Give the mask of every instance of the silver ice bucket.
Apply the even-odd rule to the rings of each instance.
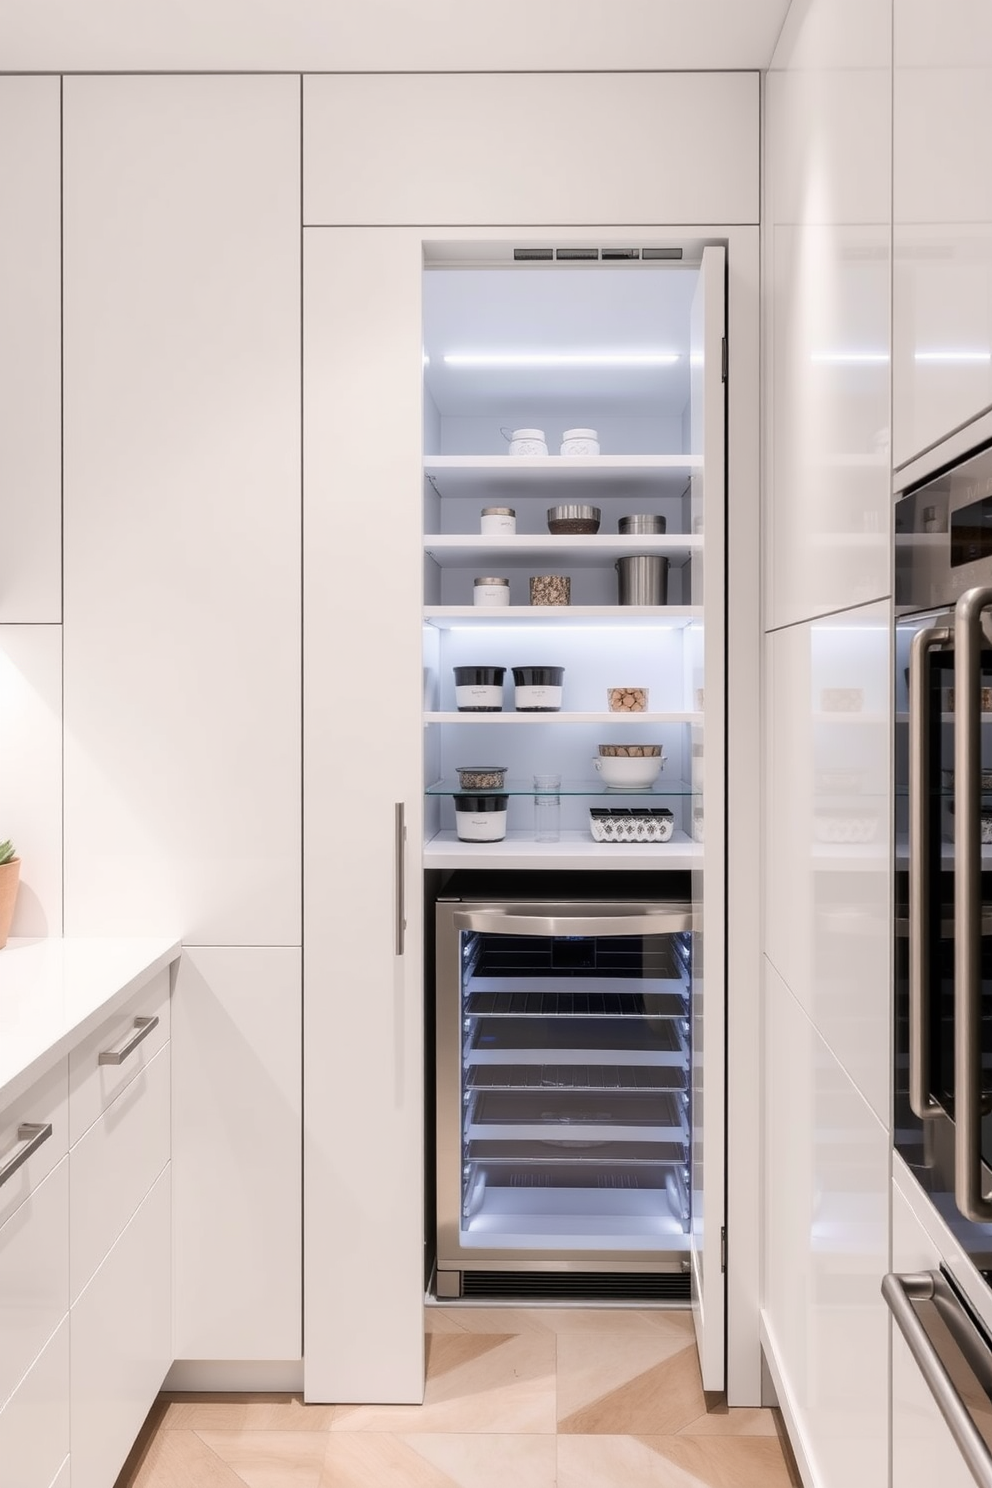
[[[644,554],[622,557],[616,560],[615,566],[618,577],[618,602],[622,605],[655,606],[667,604],[669,558]]]

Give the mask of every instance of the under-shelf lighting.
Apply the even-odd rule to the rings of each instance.
[[[835,352],[812,352],[810,359],[814,364],[829,365],[880,365],[889,363],[889,356],[887,352],[861,352],[840,350]]]
[[[622,367],[655,367],[676,365],[681,358],[679,353],[671,352],[641,353],[627,352],[605,353],[476,353],[446,354],[443,359],[446,365],[461,367],[491,368],[496,367],[592,367],[609,366]]]
[[[973,363],[989,363],[992,359],[992,352],[976,350],[972,351],[958,350],[934,350],[930,351],[918,351],[913,354],[915,362],[964,364]]]

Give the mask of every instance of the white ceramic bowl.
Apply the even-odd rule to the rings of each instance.
[[[643,757],[597,757],[593,759],[594,766],[600,774],[604,784],[614,789],[635,790],[643,790],[649,788],[656,780],[663,766],[663,756]]]

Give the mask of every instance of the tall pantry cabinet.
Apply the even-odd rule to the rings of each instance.
[[[423,1296],[429,1270],[424,1206],[425,1020],[433,990],[424,973],[425,908],[433,886],[424,839],[436,830],[436,800],[425,811],[424,654],[424,450],[422,284],[425,262],[478,260],[489,248],[512,264],[513,246],[679,244],[695,263],[707,243],[727,244],[731,383],[729,426],[731,526],[744,567],[729,666],[742,692],[740,744],[730,769],[756,779],[756,746],[742,720],[754,718],[753,630],[756,458],[756,231],[720,224],[757,222],[757,76],[751,75],[305,76],[304,81],[304,928],[306,987],[304,1023],[305,1393],[311,1401],[421,1400],[424,1375]],[[738,1325],[756,1298],[756,1217],[748,1214],[757,1141],[746,1097],[737,1130],[745,1145],[729,1199],[740,1242],[731,1256],[729,1387],[741,1402],[757,1400],[757,1346]],[[729,913],[743,966],[752,953],[745,891]],[[723,1294],[719,1229],[714,1223],[705,1283]],[[734,1017],[742,1017],[741,1067],[750,1062],[748,994],[743,978]],[[533,130],[533,120],[550,114],[568,122],[566,131]],[[736,844],[746,843],[751,796],[744,790]],[[722,1325],[718,1350],[703,1364],[723,1381]],[[682,123],[690,115],[704,124],[687,138]],[[650,872],[653,892],[664,894],[664,873]],[[678,134],[679,152],[657,148]]]

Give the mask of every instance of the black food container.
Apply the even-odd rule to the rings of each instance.
[[[453,668],[456,693],[456,707],[458,711],[502,711],[503,701],[503,684],[506,668],[499,666],[458,666]]]
[[[560,711],[562,699],[563,666],[521,666],[512,668],[515,687],[515,711]]]

